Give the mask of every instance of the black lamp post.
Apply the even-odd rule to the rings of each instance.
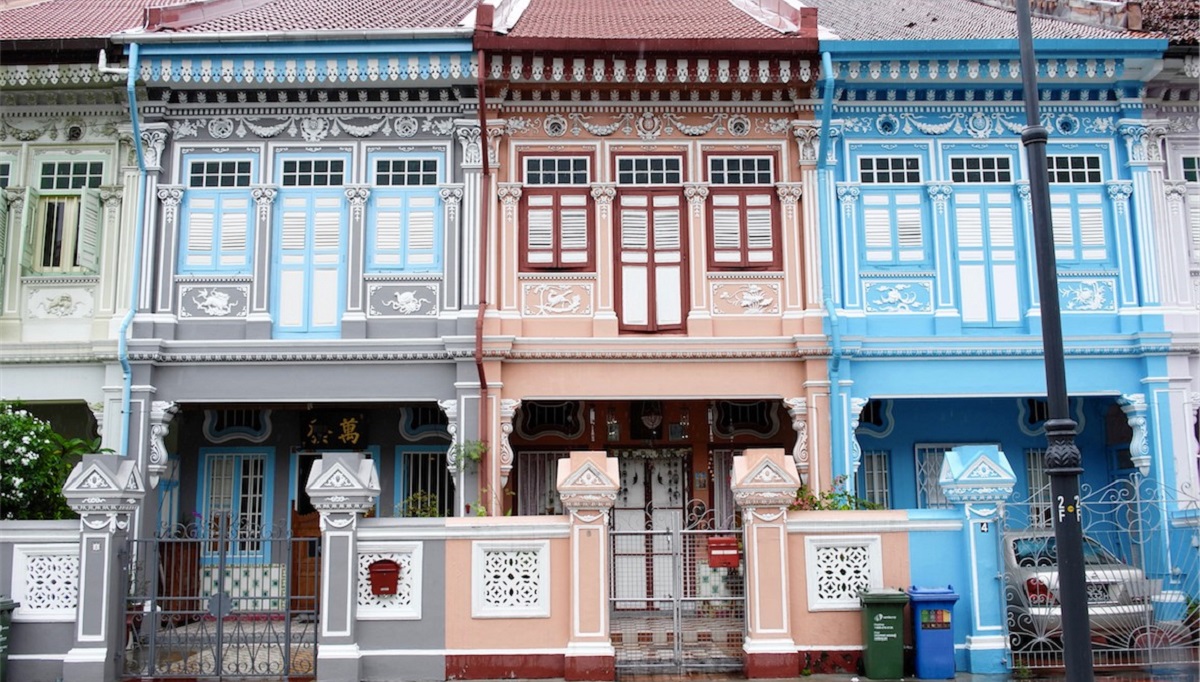
[[[1061,622],[1066,678],[1067,682],[1090,682],[1093,674],[1079,497],[1080,452],[1075,442],[1077,424],[1069,416],[1055,255],[1053,241],[1046,150],[1048,131],[1041,123],[1038,104],[1037,67],[1033,46],[1029,0],[1016,0],[1022,81],[1027,123],[1021,137],[1027,153],[1032,215],[1041,311],[1048,404],[1046,467],[1050,480],[1058,563],[1058,597],[1061,607]]]

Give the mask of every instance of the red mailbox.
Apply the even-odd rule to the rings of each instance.
[[[740,552],[737,538],[733,536],[713,536],[708,539],[708,563],[711,568],[737,568],[740,563]]]
[[[372,594],[377,595],[393,595],[397,594],[400,565],[393,560],[383,559],[368,565],[369,580]]]

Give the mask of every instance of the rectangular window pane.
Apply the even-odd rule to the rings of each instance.
[[[860,182],[864,184],[909,184],[921,182],[921,165],[919,157],[860,157],[859,162],[859,170]]]
[[[99,162],[43,162],[41,168],[41,178],[39,188],[43,190],[66,190],[99,187],[102,180],[103,164]]]
[[[282,173],[281,184],[288,187],[331,186],[341,186],[344,182],[343,172],[344,162],[339,159],[332,160],[324,159],[318,160],[285,160],[282,165]]]
[[[617,161],[617,174],[618,182],[622,184],[654,185],[671,184],[678,184],[682,182],[682,157],[619,157]]]
[[[1050,183],[1057,184],[1090,184],[1102,182],[1101,163],[1100,157],[1095,155],[1080,156],[1064,155],[1053,155],[1047,157],[1047,163]]]
[[[774,182],[773,168],[773,159],[769,157],[710,157],[709,162],[709,183],[719,185],[735,185],[768,184]]]
[[[965,184],[1009,183],[1012,179],[1011,161],[1010,157],[952,157],[950,161],[951,171],[951,180],[956,183]]]
[[[861,497],[868,502],[882,509],[890,509],[890,477],[888,460],[890,454],[886,451],[865,451],[863,455],[862,464],[863,464],[860,482]]]
[[[1200,182],[1200,157],[1193,156],[1182,158],[1182,163],[1183,179],[1187,182]]]
[[[222,187],[220,188],[247,187],[251,184],[251,162],[245,161],[196,160],[189,165],[188,182],[189,187],[203,188]]]
[[[585,185],[589,183],[589,165],[590,159],[586,157],[526,157],[524,167],[526,185]]]
[[[438,184],[438,161],[434,159],[377,159],[375,166],[375,184],[379,186],[432,186]]]

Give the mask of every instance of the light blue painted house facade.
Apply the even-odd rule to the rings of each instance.
[[[1044,467],[1045,380],[1026,156],[1019,137],[1025,122],[1012,3],[906,3],[903,8],[824,0],[818,3],[825,68],[821,90],[820,225],[831,354],[832,471],[862,498],[886,508],[909,510],[913,523],[956,519],[967,528],[965,535],[910,535],[913,579],[958,589],[956,644],[960,670],[995,671],[1014,663],[986,653],[1000,647],[1019,655],[1029,642],[1018,633],[1023,586],[996,583],[1005,573],[1002,535],[1030,528],[1050,528],[1049,480]],[[1124,30],[1131,17],[1096,4],[1071,10],[1049,3],[1062,19],[1034,15],[1042,121],[1051,130],[1047,153],[1071,417],[1078,423],[1084,500],[1099,520],[1108,495],[1154,495],[1170,506],[1195,493],[1197,477],[1186,364],[1187,348],[1165,327],[1159,276],[1165,260],[1188,258],[1163,244],[1162,129],[1144,111],[1145,84],[1155,73],[1166,41]],[[1012,495],[953,496],[938,480],[952,475],[951,449],[969,444],[993,447],[1011,472]],[[1166,588],[1195,593],[1195,562],[1186,548],[1182,558],[1145,566],[1147,577],[1166,578]],[[1168,538],[1170,523],[1142,548],[1188,547],[1192,536]],[[1097,527],[1095,537],[1105,545],[1131,544],[1128,538],[1110,539]]]

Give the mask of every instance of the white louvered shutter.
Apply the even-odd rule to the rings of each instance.
[[[621,319],[624,324],[631,326],[647,326],[649,322],[649,278],[648,273],[650,249],[649,237],[650,223],[650,197],[645,195],[626,195],[620,197],[620,243]]]
[[[683,306],[682,257],[682,223],[681,198],[679,195],[653,195],[653,229],[654,249],[655,323],[659,326],[676,326],[682,323]]]
[[[436,234],[438,201],[436,196],[429,194],[418,194],[411,197],[409,201],[407,242],[406,247],[406,267],[426,270],[436,264],[437,254]]]
[[[713,251],[714,261],[717,265],[739,263],[742,259],[741,201],[739,196],[734,194],[715,194],[711,200],[713,205],[711,230],[713,237]]]
[[[559,197],[560,245],[560,263],[564,266],[580,265],[589,262],[589,240],[588,197],[584,194],[564,194]]]
[[[775,261],[774,214],[773,198],[769,193],[751,194],[746,197],[746,211],[747,259],[750,264],[769,263]]]
[[[99,266],[101,232],[103,212],[99,192],[90,188],[85,188],[81,190],[76,241],[76,261],[79,267],[90,273],[96,272]]]
[[[542,265],[549,266],[554,263],[554,227],[555,207],[554,196],[550,194],[532,194],[527,197],[526,226],[526,260],[532,265]]]

